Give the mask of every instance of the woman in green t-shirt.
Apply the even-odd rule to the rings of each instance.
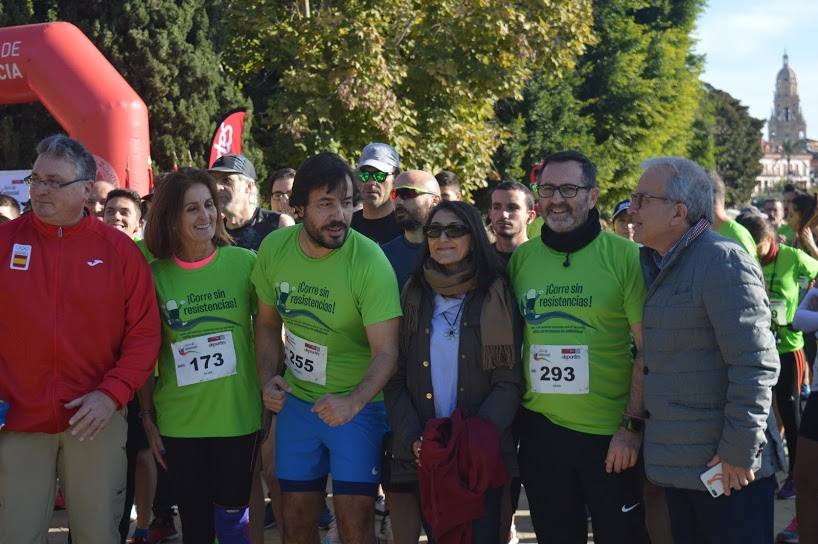
[[[157,259],[151,263],[159,306],[162,313],[162,340],[155,391],[150,384],[140,392],[143,422],[154,457],[168,470],[177,497],[185,543],[211,544],[216,536],[221,544],[248,544],[248,505],[262,413],[259,379],[254,354],[252,318],[256,307],[255,291],[250,280],[255,261],[255,253],[231,245],[218,204],[215,180],[204,170],[185,169],[168,175],[156,193],[145,233],[146,246]]]
[[[762,267],[772,315],[771,324],[776,337],[781,366],[778,382],[773,389],[780,422],[784,426],[789,454],[789,476],[779,492],[782,498],[794,495],[792,480],[800,417],[800,386],[807,364],[803,348],[804,342],[802,333],[794,329],[791,324],[799,302],[799,290],[803,283],[812,281],[818,273],[818,262],[802,250],[777,243],[777,237],[771,225],[760,216],[750,215],[739,220],[756,240],[758,258]]]

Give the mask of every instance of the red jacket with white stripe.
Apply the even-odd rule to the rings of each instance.
[[[10,402],[5,431],[57,433],[65,430],[74,411],[65,409],[64,404],[94,390],[102,391],[115,401],[118,410],[124,407],[152,372],[160,346],[161,326],[150,268],[136,245],[125,234],[88,215],[72,227],[59,227],[46,224],[30,213],[0,226],[0,399]]]

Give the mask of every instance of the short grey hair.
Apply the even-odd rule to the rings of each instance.
[[[76,173],[76,179],[89,180],[93,181],[96,179],[97,169],[96,162],[92,154],[88,151],[86,147],[78,141],[60,134],[47,137],[39,142],[36,147],[36,151],[38,155],[43,155],[63,160],[74,165]]]
[[[681,157],[657,157],[643,161],[640,166],[645,170],[656,168],[666,169],[670,175],[667,183],[665,197],[672,201],[684,204],[688,211],[688,224],[693,225],[703,218],[713,224],[713,188],[710,178],[705,170],[695,162]]]

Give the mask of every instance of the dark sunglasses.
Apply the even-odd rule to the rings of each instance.
[[[444,232],[448,238],[459,238],[471,233],[469,229],[466,225],[459,223],[453,223],[446,225],[433,224],[422,227],[424,234],[429,238],[439,238]]]
[[[374,181],[379,183],[383,183],[390,174],[380,171],[364,171],[362,170],[358,172],[360,178],[364,183],[368,183],[370,181]]]
[[[402,187],[391,190],[391,198],[395,199],[399,197],[404,200],[413,199],[421,195],[425,194],[434,195],[435,193],[413,187]]]

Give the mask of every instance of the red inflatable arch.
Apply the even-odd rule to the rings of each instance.
[[[0,104],[41,102],[70,136],[82,142],[95,156],[98,167],[98,179],[105,179],[120,187],[129,187],[145,195],[149,191],[151,183],[149,155],[148,111],[143,101],[87,37],[74,25],[64,22],[0,28]]]

